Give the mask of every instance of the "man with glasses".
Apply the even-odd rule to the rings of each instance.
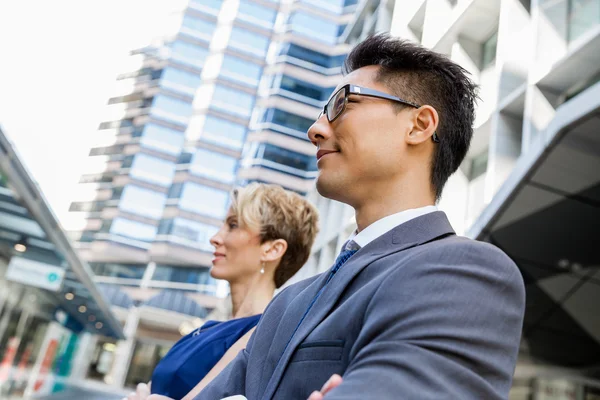
[[[373,36],[356,46],[345,62],[346,75],[307,134],[316,148],[319,173],[316,186],[321,195],[351,205],[355,210],[358,229],[344,245],[332,268],[324,273],[291,286],[281,292],[268,307],[247,347],[196,399],[218,399],[239,394],[254,399],[494,399],[507,399],[518,351],[524,312],[524,285],[519,270],[509,257],[493,246],[456,236],[445,215],[434,207],[449,176],[456,171],[466,155],[472,137],[476,88],[459,65],[425,48],[384,35]]]

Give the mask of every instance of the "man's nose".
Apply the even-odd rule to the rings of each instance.
[[[313,145],[317,146],[319,141],[327,140],[331,135],[331,127],[327,119],[326,115],[323,114],[318,118],[308,130],[307,134],[309,139]]]

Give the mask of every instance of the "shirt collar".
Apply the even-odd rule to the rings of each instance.
[[[434,212],[438,210],[437,206],[432,205],[419,208],[405,210],[382,218],[374,222],[358,233],[355,230],[349,237],[348,241],[352,241],[357,244],[361,249],[372,241],[400,225],[408,221],[426,214]]]

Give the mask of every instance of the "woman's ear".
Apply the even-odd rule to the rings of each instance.
[[[268,262],[279,261],[283,256],[287,250],[288,246],[287,241],[283,239],[275,239],[277,240],[268,241],[262,244],[263,250],[261,258],[261,262]]]
[[[439,115],[433,106],[425,105],[414,111],[413,124],[413,128],[407,137],[407,142],[412,145],[416,145],[433,139],[430,139],[436,132],[439,122]]]

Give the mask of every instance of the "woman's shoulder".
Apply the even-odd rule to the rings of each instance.
[[[203,335],[208,340],[213,340],[219,338],[231,338],[234,342],[238,338],[242,336],[251,329],[255,327],[258,323],[262,314],[247,317],[237,318],[224,321],[214,321],[212,320],[208,321],[190,335]]]

